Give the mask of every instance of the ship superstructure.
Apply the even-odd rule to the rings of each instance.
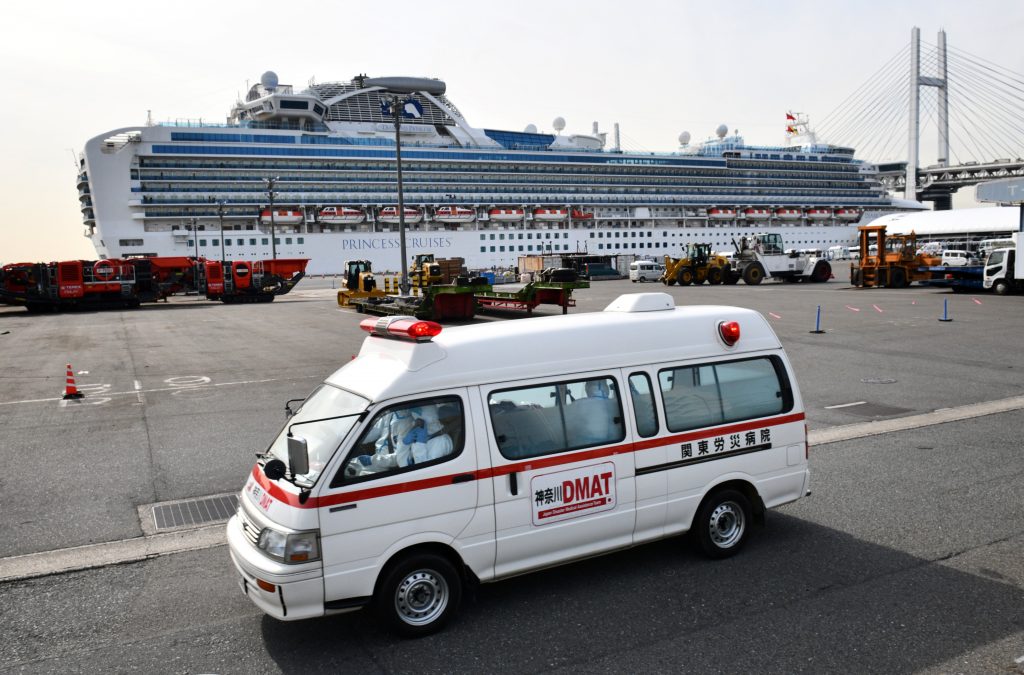
[[[448,97],[419,92],[404,98],[401,131],[404,205],[409,256],[421,251],[463,257],[474,268],[513,267],[521,255],[580,251],[658,258],[690,242],[708,242],[717,250],[731,250],[731,241],[758,231],[783,231],[788,246],[822,250],[852,241],[856,223],[922,205],[890,198],[880,185],[874,166],[856,159],[853,150],[798,137],[778,147],[752,146],[720,126],[714,139],[693,146],[685,132],[673,153],[625,153],[594,126],[591,134],[563,134],[564,119],[555,119],[553,133],[539,133],[532,124],[520,132],[471,127]],[[382,88],[367,85],[365,75],[347,82],[313,83],[299,93],[267,72],[234,107],[226,123],[184,122],[117,129],[89,140],[82,156],[78,185],[86,231],[101,257],[188,255],[245,259],[277,257],[310,257],[309,273],[338,273],[347,258],[371,259],[375,269],[400,269],[394,123]]]

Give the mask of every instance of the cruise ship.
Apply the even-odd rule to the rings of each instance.
[[[821,250],[853,242],[857,226],[885,214],[920,209],[923,205],[890,197],[881,185],[874,165],[855,158],[853,149],[817,142],[804,120],[788,113],[786,142],[775,147],[749,145],[723,125],[705,142],[693,143],[685,131],[675,152],[640,153],[621,150],[616,124],[611,143],[595,122],[591,133],[566,134],[563,118],[554,119],[553,133],[540,133],[532,123],[523,132],[472,127],[450,99],[441,81],[395,99],[378,81],[359,75],[349,82],[311,83],[304,90],[283,84],[269,71],[233,107],[225,123],[183,121],[115,129],[89,140],[80,158],[78,188],[85,229],[100,258],[181,255],[221,259],[310,258],[309,274],[337,274],[348,259],[367,259],[379,271],[400,270],[400,220],[404,218],[408,257],[420,253],[463,258],[471,269],[514,268],[521,256],[576,253],[654,258],[678,254],[687,243],[708,242],[716,250],[732,250],[732,241],[757,232],[780,232],[788,248]],[[400,108],[400,148],[404,211],[400,215],[392,102]]]

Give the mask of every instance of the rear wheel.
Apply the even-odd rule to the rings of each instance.
[[[434,633],[441,629],[457,610],[461,597],[461,580],[457,571],[447,559],[436,554],[419,553],[401,560],[386,571],[374,597],[374,607],[377,614],[394,632],[406,637],[419,637]]]
[[[826,282],[831,277],[832,273],[831,266],[827,261],[820,260],[815,264],[810,277],[812,282]]]
[[[742,278],[747,285],[759,285],[765,276],[765,271],[763,267],[760,263],[756,262],[747,266],[743,271]]]
[[[752,510],[748,498],[741,492],[730,488],[713,493],[707,497],[696,514],[693,526],[694,541],[701,553],[711,558],[719,559],[729,557],[738,552],[746,542],[752,520]]]
[[[905,271],[901,268],[893,268],[890,273],[890,288],[903,288],[907,286]]]

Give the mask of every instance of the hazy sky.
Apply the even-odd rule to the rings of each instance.
[[[806,111],[812,122],[829,114],[910,41],[911,27],[921,27],[923,41],[934,44],[939,28],[945,28],[950,46],[1024,73],[1024,0],[891,0],[657,1],[651,0],[571,2],[520,0],[513,2],[346,2],[332,3],[179,1],[163,3],[59,0],[47,2],[5,2],[0,10],[0,63],[4,63],[0,164],[0,193],[7,215],[0,222],[0,263],[96,257],[84,236],[75,185],[76,157],[88,139],[120,127],[145,124],[148,110],[155,121],[198,118],[223,122],[236,98],[266,70],[275,70],[281,82],[302,88],[313,78],[318,81],[350,80],[355,74],[437,77],[447,82],[449,97],[473,126],[521,130],[529,122],[548,132],[556,115],[567,119],[567,132],[589,132],[595,120],[606,132],[618,121],[626,150],[673,151],[683,129],[702,141],[723,122],[753,143],[781,143],[786,110]]]

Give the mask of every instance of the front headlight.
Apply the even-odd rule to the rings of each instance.
[[[265,527],[260,533],[257,543],[257,547],[270,557],[276,560],[286,563],[303,563],[319,559],[318,531],[311,531],[287,534]]]

